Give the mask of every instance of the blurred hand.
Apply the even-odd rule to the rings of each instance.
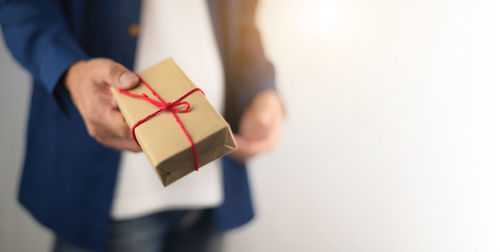
[[[240,123],[239,129],[239,133],[235,135],[235,140],[239,148],[231,154],[237,160],[243,161],[255,156],[260,153],[269,151],[273,149],[278,139],[284,114],[282,105],[277,95],[274,91],[263,91],[255,96],[250,104],[243,113]]]
[[[111,94],[110,87],[122,89],[129,89],[137,85],[139,81],[137,76],[123,66],[109,59],[97,58],[86,61],[80,61],[72,65],[68,71],[65,80],[65,85],[68,90],[75,105],[84,120],[89,135],[97,141],[105,146],[121,150],[127,150],[136,152],[141,150],[133,140],[129,127],[125,123],[121,114],[116,108],[116,104]]]

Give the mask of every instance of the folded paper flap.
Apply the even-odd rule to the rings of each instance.
[[[227,148],[232,151],[237,150],[238,147],[237,146],[233,135],[231,131],[229,126],[228,125],[228,130],[226,131],[225,146]]]
[[[227,139],[226,135],[231,134],[228,128],[223,128],[215,132],[204,139],[198,141],[195,145],[200,164],[200,167],[234,150],[234,146],[226,145]],[[157,167],[163,170],[171,172],[179,168],[171,164],[175,164],[178,166],[176,162],[177,159],[184,160],[188,160],[183,163],[192,163],[185,165],[191,168],[193,167],[194,163],[192,159],[192,150],[188,147],[170,156],[170,158],[162,161]]]
[[[202,169],[204,165],[229,153],[235,150],[232,134],[228,126],[227,127],[202,140],[196,144],[196,146],[201,168]],[[193,171],[194,162],[192,160],[192,154],[191,149],[185,149],[168,159],[163,161],[162,163],[157,166],[157,173],[161,180],[165,186],[173,182],[179,178]],[[182,163],[177,160],[185,160]]]

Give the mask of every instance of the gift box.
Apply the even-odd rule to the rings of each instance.
[[[136,143],[141,147],[164,186],[168,185],[206,164],[228,154],[236,149],[234,138],[229,125],[207,100],[202,90],[198,89],[173,60],[169,58],[149,68],[138,74],[141,82],[138,86],[130,90],[121,90],[112,88],[113,95],[126,122],[131,128]]]

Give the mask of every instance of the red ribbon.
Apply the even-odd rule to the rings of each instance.
[[[159,114],[160,113],[165,111],[166,112],[170,111],[174,117],[189,141],[191,146],[196,172],[199,168],[199,163],[195,145],[191,137],[185,128],[182,122],[176,113],[185,113],[189,112],[191,107],[189,102],[182,100],[196,91],[200,91],[204,95],[205,95],[203,91],[199,88],[195,88],[191,90],[173,102],[166,102],[144,81],[139,74],[136,74],[139,79],[151,92],[157,99],[157,100],[150,98],[147,94],[143,93],[139,95],[131,93],[125,90],[119,89],[119,92],[126,95],[130,97],[139,98],[144,100],[157,107],[158,110],[149,115],[135,123],[132,127],[131,132],[136,144],[140,147],[135,134],[135,130],[138,126]]]

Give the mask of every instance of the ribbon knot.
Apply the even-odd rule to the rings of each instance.
[[[172,103],[170,102],[164,103],[159,107],[161,111],[169,111],[179,113],[185,113],[190,111],[190,103],[186,101],[179,101]]]
[[[172,103],[165,103],[167,104],[161,104],[163,105],[159,108],[163,111],[166,111],[171,109],[172,107]]]
[[[143,93],[140,95],[131,93],[125,90],[119,89],[119,92],[126,95],[130,97],[139,98],[145,100],[159,109],[148,115],[144,118],[135,123],[131,129],[132,135],[136,144],[140,147],[135,134],[135,130],[138,126],[152,118],[162,112],[171,112],[174,117],[189,141],[191,146],[196,172],[199,168],[199,163],[194,142],[185,128],[182,122],[176,113],[186,113],[191,111],[191,106],[189,102],[182,100],[196,91],[200,91],[204,95],[205,95],[203,91],[199,88],[195,88],[191,90],[176,100],[172,102],[165,102],[146,82],[142,79],[140,75],[136,74],[139,79],[151,92],[157,99],[157,100],[150,97],[147,94]]]

